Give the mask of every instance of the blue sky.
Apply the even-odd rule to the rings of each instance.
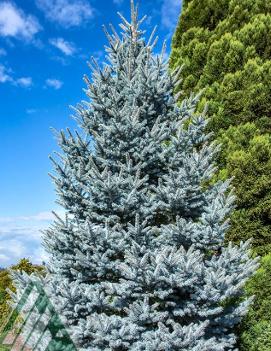
[[[72,112],[69,106],[76,104],[85,98],[83,91],[84,85],[82,77],[89,72],[86,62],[90,56],[95,56],[100,63],[103,59],[103,52],[106,41],[102,28],[103,24],[112,23],[117,29],[119,21],[117,10],[129,18],[130,0],[30,0],[0,1],[0,160],[1,164],[0,179],[0,267],[16,263],[20,257],[28,257],[36,263],[46,258],[40,246],[40,229],[47,227],[52,218],[51,209],[62,211],[56,207],[54,189],[48,174],[52,168],[48,156],[58,148],[50,127],[58,129],[75,126],[70,116]],[[181,0],[139,0],[141,15],[148,14],[146,29],[150,30],[157,23],[160,42],[157,47],[161,46],[162,40],[166,39],[169,51],[171,37],[177,22],[181,6]]]

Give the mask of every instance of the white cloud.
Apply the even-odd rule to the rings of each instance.
[[[32,39],[37,32],[41,30],[41,27],[39,23],[36,18],[30,15],[26,15],[22,10],[17,7],[12,3],[7,1],[5,1],[0,4],[0,36],[7,37],[15,37],[22,38],[28,40]]]
[[[63,82],[57,79],[47,79],[46,81],[46,85],[49,87],[51,87],[57,90],[61,88],[63,84]]]
[[[46,254],[41,245],[41,231],[49,227],[50,223],[55,218],[51,212],[42,212],[34,215],[26,216],[0,217],[0,267],[6,267],[16,263],[22,258],[29,258],[34,263],[42,263],[42,261],[46,261]],[[58,215],[63,218],[64,214],[64,210],[56,210]]]
[[[46,17],[50,20],[57,23],[66,28],[74,26],[78,26],[80,25],[94,16],[94,11],[87,0],[36,0],[37,6],[44,12]]]
[[[182,0],[164,0],[162,5],[161,12],[161,19],[162,25],[166,28],[171,31],[173,31],[176,26],[180,13],[182,5]]]
[[[8,256],[4,254],[0,254],[0,262],[4,262],[2,263],[6,264],[4,263],[9,261],[9,257]]]
[[[23,87],[30,87],[33,83],[32,78],[30,77],[22,77],[16,80],[16,84]]]
[[[1,240],[0,243],[0,251],[2,255],[4,251],[7,257],[8,254],[17,259],[22,258],[23,258],[25,251],[25,247],[19,240],[13,239],[11,240],[7,239],[5,240]]]
[[[4,56],[8,54],[7,53],[5,49],[1,48],[0,49],[0,56]]]
[[[0,64],[0,83],[12,82],[13,80],[5,66],[4,66]]]
[[[44,211],[46,212],[41,212],[35,215],[29,216],[25,216],[19,217],[22,219],[27,221],[31,220],[38,221],[50,221],[54,219],[55,217],[52,212],[48,211]],[[58,213],[59,215],[59,210]]]
[[[7,217],[0,217],[0,224],[6,223],[10,223],[16,221],[32,221],[36,222],[43,221],[50,221],[54,219],[55,219],[55,217],[51,211],[43,211],[45,212],[40,212],[34,215],[25,216]],[[65,213],[63,210],[56,210],[57,215],[63,218]]]
[[[15,78],[11,76],[11,70],[6,68],[5,66],[0,64],[0,83],[10,83],[16,86],[24,87],[25,88],[30,87],[33,83],[32,78],[30,77],[23,77],[16,79]]]
[[[74,54],[76,50],[73,44],[67,41],[66,41],[62,38],[57,38],[53,39],[50,39],[50,43],[64,53],[65,55],[70,56]]]
[[[31,257],[32,261],[33,262],[41,264],[44,262],[47,262],[49,258],[48,254],[43,247],[38,247],[33,253]]]

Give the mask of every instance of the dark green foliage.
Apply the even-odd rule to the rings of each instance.
[[[253,238],[253,245],[257,253],[264,254],[270,252],[271,240],[271,230],[270,159],[271,147],[269,135],[270,131],[271,101],[270,87],[271,75],[271,0],[221,0],[217,1],[207,0],[191,0],[185,2],[180,20],[173,39],[170,63],[172,68],[183,65],[183,80],[181,87],[184,96],[189,96],[192,91],[199,91],[204,88],[199,110],[208,102],[210,119],[209,128],[222,144],[222,154],[218,162],[221,178],[235,176],[234,183],[237,199],[237,208],[232,217],[232,226],[227,238],[236,242],[242,239]]]
[[[202,106],[208,101],[211,120],[210,128],[217,132],[221,128],[226,128],[233,124],[237,125],[242,122],[253,121],[262,128],[270,129],[271,96],[270,92],[271,64],[270,58],[271,54],[271,46],[270,42],[271,32],[271,0],[222,0],[216,1],[206,0],[202,1],[196,0],[186,2],[172,43],[171,66],[184,65],[182,89],[185,95],[189,95],[193,91],[205,89]]]
[[[254,251],[258,254],[264,255],[271,252],[271,147],[271,138],[269,133],[262,134],[254,123],[246,123],[239,126],[233,126],[222,132],[217,140],[221,145],[221,152],[218,161],[221,168],[217,178],[224,179],[234,176],[233,183],[235,189],[237,208],[232,217],[232,225],[228,233],[228,239],[236,242],[253,238]]]
[[[255,300],[253,305],[243,323],[240,344],[240,351],[271,351],[271,274],[271,253],[262,259],[262,264],[256,275],[251,279],[247,285],[247,294],[251,295],[255,294]]]
[[[0,273],[0,327],[1,329],[1,325],[9,313],[9,307],[7,303],[8,297],[8,295],[5,289],[9,287],[10,287],[11,283],[9,275],[7,270],[1,270]]]

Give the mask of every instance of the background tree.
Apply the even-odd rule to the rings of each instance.
[[[183,70],[183,80],[181,88],[186,96],[195,91],[205,90],[202,106],[208,101],[209,113],[211,119],[209,127],[216,132],[221,128],[225,129],[231,125],[238,125],[244,122],[255,122],[260,129],[270,129],[270,115],[271,103],[269,91],[269,86],[271,67],[271,47],[269,39],[271,32],[271,1],[259,0],[220,0],[215,2],[208,0],[201,1],[197,0],[184,1],[182,13],[172,42],[171,67],[184,65]]]
[[[9,302],[11,298],[7,290],[8,289],[15,292],[15,287],[13,283],[12,278],[10,273],[16,271],[20,272],[20,273],[24,272],[28,274],[34,273],[40,273],[44,272],[44,267],[37,265],[32,264],[29,259],[23,258],[17,264],[12,266],[8,269],[1,269],[0,272],[0,327],[4,323],[6,319],[10,312],[10,307]]]
[[[235,176],[233,183],[238,196],[237,211],[233,214],[231,229],[228,233],[228,239],[234,241],[252,237],[255,252],[262,254],[269,253],[271,244],[271,188],[268,180],[270,172],[271,152],[270,139],[267,134],[261,138],[259,134],[270,133],[270,119],[271,105],[269,84],[271,76],[271,47],[268,39],[271,35],[271,2],[263,0],[252,1],[248,0],[220,0],[219,3],[208,0],[202,1],[193,0],[184,2],[183,10],[172,43],[172,48],[170,64],[172,68],[183,66],[183,80],[181,87],[184,96],[188,96],[193,91],[200,91],[204,88],[200,111],[208,100],[208,113],[210,117],[209,128],[222,143],[226,143],[223,147],[223,156],[218,161],[218,165],[221,171],[221,175]],[[253,150],[248,151],[247,137],[253,140]],[[235,126],[227,134],[223,136],[226,129]],[[246,165],[240,158],[242,153],[246,160]],[[258,136],[254,138],[250,131],[255,131]],[[245,127],[239,124],[251,123]],[[238,160],[234,159],[239,151]],[[234,147],[234,156],[230,155]]]
[[[234,176],[233,183],[237,197],[237,207],[231,217],[231,226],[227,234],[227,239],[236,242],[249,238],[253,239],[254,253],[265,255],[271,253],[271,198],[270,175],[271,168],[270,117],[271,108],[270,93],[271,63],[271,48],[269,39],[271,35],[271,2],[263,0],[220,0],[215,2],[211,0],[186,0],[183,4],[183,8],[172,43],[172,49],[170,63],[172,69],[183,65],[183,80],[177,90],[182,90],[184,97],[189,95],[192,91],[203,91],[199,109],[201,111],[207,100],[209,106],[208,113],[210,117],[209,130],[214,133],[214,138],[223,145],[221,153],[217,160],[219,172],[215,180]],[[263,338],[260,329],[256,328],[250,341]],[[253,286],[258,301],[263,297],[256,286],[257,278]],[[266,312],[261,308],[262,319],[266,320]],[[248,344],[242,348],[250,351],[258,348],[249,348]]]
[[[205,134],[206,120],[204,116],[194,114],[199,97],[193,95],[177,106],[177,97],[173,93],[179,74],[179,69],[171,76],[162,56],[152,55],[155,39],[146,40],[132,2],[131,23],[122,17],[120,37],[112,27],[112,34],[107,33],[109,44],[107,48],[108,62],[101,69],[93,60],[92,81],[86,78],[89,101],[79,105],[76,110],[81,132],[59,132],[59,142],[62,149],[59,160],[54,162],[56,171],[53,177],[57,190],[59,203],[64,207],[67,215],[65,220],[58,218],[44,235],[44,244],[49,254],[47,286],[50,295],[78,345],[83,349],[124,351],[129,350],[204,350],[213,351],[234,349],[236,340],[233,329],[246,312],[250,299],[242,299],[244,284],[257,265],[248,255],[248,243],[224,247],[224,236],[228,226],[227,220],[232,208],[233,200],[228,181],[220,181],[210,184],[215,171],[212,161],[218,149],[208,142],[210,134]]]
[[[269,254],[262,258],[261,268],[259,269],[257,273],[247,284],[246,289],[248,295],[255,294],[255,300],[241,326],[241,336],[239,344],[241,351],[267,351],[271,350],[271,311],[270,307],[271,303],[271,255]]]
[[[271,230],[270,212],[271,204],[271,165],[271,137],[269,133],[261,133],[260,129],[256,127],[254,123],[248,123],[232,126],[220,133],[217,140],[222,146],[218,161],[221,168],[216,178],[219,179],[234,177],[235,191],[237,199],[237,209],[233,214],[231,218],[231,226],[228,232],[227,236],[236,243],[242,240],[253,239],[254,249],[257,253],[263,255],[271,252],[271,244],[270,240]]]

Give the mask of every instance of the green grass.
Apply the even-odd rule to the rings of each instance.
[[[1,346],[0,344],[0,351],[7,351],[11,350],[11,348],[7,346]]]

